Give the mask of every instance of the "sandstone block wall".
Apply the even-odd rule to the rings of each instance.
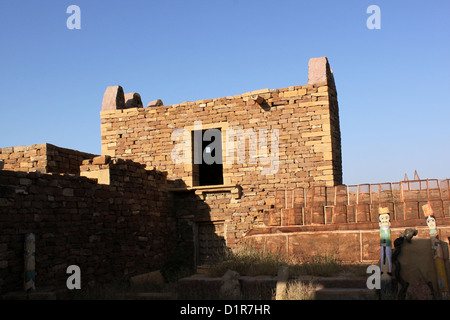
[[[429,238],[429,232],[425,220],[422,206],[430,202],[436,217],[441,240],[448,243],[450,239],[450,188],[448,179],[442,180],[426,180],[351,186],[342,185],[333,187],[314,187],[307,189],[293,189],[277,190],[273,202],[275,207],[264,212],[264,226],[254,228],[246,234],[246,240],[256,246],[302,258],[306,258],[319,254],[332,254],[346,262],[373,262],[379,258],[379,241],[378,208],[381,206],[390,208],[392,236],[394,241],[406,228],[416,228],[419,232],[418,238]]]
[[[310,83],[306,85],[273,90],[269,89],[256,90],[245,94],[158,107],[105,110],[101,111],[102,147],[102,154],[128,159],[168,172],[168,179],[182,179],[187,186],[193,186],[191,163],[175,164],[172,157],[172,152],[179,141],[174,141],[172,134],[178,129],[194,130],[194,121],[201,121],[204,129],[212,128],[254,130],[265,129],[269,132],[275,129],[279,131],[279,170],[269,177],[261,177],[261,163],[252,164],[249,158],[242,164],[237,165],[237,159],[233,159],[234,165],[224,168],[224,178],[229,184],[240,183],[244,178],[253,179],[257,178],[259,182],[267,184],[274,183],[289,184],[294,187],[306,187],[317,181],[327,185],[342,184],[342,174],[337,96],[334,82],[325,82],[319,83]],[[255,95],[263,98],[261,105],[256,102]],[[186,154],[187,162],[192,161],[192,154]]]
[[[36,171],[44,173],[64,173],[79,174],[79,167],[83,160],[95,157],[96,155],[75,150],[59,147],[46,143],[32,145],[0,148],[0,161],[3,161],[3,169],[8,170],[17,171],[32,172]]]
[[[298,259],[299,260],[307,260],[316,256],[332,256],[340,260],[345,263],[362,263],[375,264],[379,261],[380,253],[380,239],[378,223],[356,223],[352,224],[342,224],[338,226],[325,225],[319,226],[298,226],[262,228],[257,230],[253,230],[245,237],[245,242],[257,249],[266,250]],[[406,228],[413,228],[418,230],[418,235],[414,238],[421,239],[429,239],[429,230],[424,219],[421,220],[417,219],[406,222],[402,221],[394,221],[391,225],[391,233],[393,241],[399,237],[401,232],[404,232]],[[450,236],[450,218],[442,218],[438,220],[438,227],[440,239],[448,243]]]
[[[65,289],[67,277],[66,268],[73,263],[81,268],[82,285],[86,286],[90,283],[124,278],[158,269],[171,259],[176,245],[176,228],[175,221],[171,214],[171,208],[165,174],[157,171],[146,171],[140,164],[106,157],[99,157],[83,162],[82,171],[95,173],[101,170],[109,170],[110,184],[99,184],[93,179],[72,175],[17,172],[0,170],[0,293],[19,290],[23,287],[23,274],[24,262],[23,257],[24,233],[36,233],[36,282],[37,287],[50,286]]]
[[[333,186],[342,183],[342,168],[337,95],[331,70],[326,57],[311,60],[309,83],[280,89],[262,89],[238,95],[170,105],[157,104],[153,107],[124,108],[122,104],[114,106],[108,103],[102,107],[101,116],[102,154],[135,161],[168,173],[168,179],[179,181],[178,188],[190,190],[204,199],[209,221],[224,222],[224,237],[229,245],[237,243],[250,228],[263,223],[263,211],[272,205],[265,200],[273,197],[276,188],[307,188],[315,184]],[[196,128],[195,121],[201,122],[203,129],[220,128],[222,133],[223,161],[223,188],[211,190],[199,187],[193,162],[191,134]],[[232,142],[226,140],[226,130],[239,130],[255,134],[256,140],[245,142],[245,161],[238,162],[237,150],[231,159],[226,151]],[[105,94],[107,102],[121,101],[122,89],[110,86]],[[184,139],[187,153],[181,152],[182,163],[174,162],[173,151]],[[262,154],[271,155],[274,151],[274,139],[278,142],[279,151],[275,161],[268,163],[263,161]],[[201,214],[191,212],[192,221],[200,222],[205,219]],[[262,172],[272,165],[277,169],[267,174]],[[177,130],[184,130],[180,136],[176,136]],[[115,92],[117,96],[111,98],[111,92]],[[183,216],[185,205],[179,214]],[[239,145],[236,139],[233,146]]]
[[[307,225],[338,224],[343,223],[378,222],[378,206],[389,207],[392,221],[404,221],[424,218],[422,206],[430,202],[436,218],[450,218],[450,194],[449,179],[440,180],[434,179],[416,181],[404,181],[395,183],[365,184],[352,186],[342,185],[333,187],[317,186],[306,189],[301,188],[280,190],[275,191],[274,208],[265,211],[265,226]]]

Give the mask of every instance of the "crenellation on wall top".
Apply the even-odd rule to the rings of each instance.
[[[237,95],[221,97],[212,99],[203,99],[195,101],[183,101],[185,102],[165,106],[160,99],[153,100],[148,103],[145,109],[151,109],[165,107],[176,108],[182,106],[198,106],[203,108],[220,104],[228,104],[235,100],[243,101],[248,104],[257,105],[261,103],[261,99],[257,101],[252,97],[259,96],[267,101],[270,107],[269,99],[278,98],[294,98],[306,95],[319,96],[325,95],[324,92],[335,94],[333,73],[329,65],[327,57],[310,58],[309,63],[308,83],[304,85],[297,85],[279,89],[273,89],[267,88],[255,90]],[[125,94],[121,86],[118,85],[114,86],[108,86],[104,95],[101,114],[105,115],[116,112],[123,112],[123,110],[132,110],[144,108],[140,95],[137,92]],[[269,110],[267,107],[262,109]]]
[[[308,66],[308,84],[312,84],[325,83],[330,86],[335,87],[333,72],[329,64],[327,57],[323,57],[315,58],[310,58]]]
[[[240,103],[242,107],[260,106],[267,103],[265,110],[270,110],[271,107],[281,106],[291,104],[300,103],[299,107],[326,105],[328,100],[320,100],[320,97],[326,97],[329,93],[334,92],[324,82],[319,84],[315,84],[277,89],[267,89],[257,90],[234,96],[227,96],[219,98],[209,99],[205,99],[194,101],[187,101],[180,103],[169,105],[149,106],[145,108],[113,109],[103,109],[100,113],[102,118],[106,118],[126,116],[143,112],[153,112],[157,110],[158,113],[164,113],[171,109],[175,109],[181,107],[198,107],[202,109],[220,106],[220,107],[235,106]],[[312,99],[309,103],[307,99]]]
[[[143,108],[143,106],[140,94],[135,92],[131,93],[124,94],[125,102],[125,107],[126,109],[133,108]]]
[[[124,109],[125,107],[125,97],[124,92],[122,87],[118,85],[114,86],[108,86],[105,91],[102,103],[102,110],[113,110]]]

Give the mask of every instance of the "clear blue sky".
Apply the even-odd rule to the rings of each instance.
[[[121,85],[125,92],[140,92],[145,106],[150,100],[161,99],[167,104],[233,95],[264,88],[280,88],[307,83],[308,61],[311,57],[327,56],[335,75],[340,109],[344,183],[351,184],[401,181],[406,172],[411,179],[416,169],[421,178],[450,178],[450,98],[450,1],[380,0],[257,1],[252,0],[155,1],[70,0],[23,1],[1,0],[0,5],[0,78],[0,147],[35,144],[46,142],[62,147],[100,154],[100,111],[104,91],[108,85]],[[73,4],[81,8],[81,30],[71,30],[66,27],[67,7]],[[367,7],[373,4],[381,8],[381,30],[371,30],[366,27]]]

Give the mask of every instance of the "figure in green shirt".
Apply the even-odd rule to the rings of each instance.
[[[391,262],[392,254],[392,247],[390,223],[390,217],[389,208],[383,208],[379,207],[379,215],[380,237],[380,269],[383,270],[383,266],[388,262],[388,274],[391,275],[392,273],[392,260]]]

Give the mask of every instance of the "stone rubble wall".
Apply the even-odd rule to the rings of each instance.
[[[450,235],[449,180],[427,180],[374,185],[342,186],[342,162],[337,93],[333,74],[326,57],[310,59],[308,83],[280,89],[263,89],[232,96],[166,105],[159,99],[152,100],[145,109],[139,93],[125,93],[119,85],[106,88],[101,113],[102,156],[95,155],[45,144],[0,149],[0,240],[0,291],[21,289],[23,268],[23,234],[31,232],[36,234],[37,285],[65,287],[67,265],[76,264],[80,266],[84,283],[98,282],[127,277],[161,268],[171,261],[185,266],[200,263],[223,244],[232,249],[247,241],[258,247],[301,258],[327,253],[336,254],[344,261],[355,262],[375,261],[378,256],[378,206],[388,206],[392,211],[393,238],[407,227],[418,227],[420,237],[427,237],[427,229],[420,206],[429,201],[435,210],[442,239],[447,242]],[[193,163],[191,133],[197,129],[195,121],[202,123],[202,129],[221,128],[224,159],[222,185],[199,186],[196,168]],[[245,161],[238,161],[236,149],[230,164],[228,159],[226,133],[228,129],[253,134],[255,140],[245,139]],[[272,163],[277,169],[267,174],[262,173],[270,164],[263,162],[262,152],[271,155],[275,138],[278,143],[278,156]],[[174,161],[174,151],[181,143],[180,138],[186,138],[181,164]]]
[[[193,130],[195,121],[201,121],[204,129],[212,128],[252,130],[266,129],[269,134],[275,129],[279,131],[279,171],[266,177],[261,174],[262,163],[246,159],[245,163],[239,163],[235,154],[232,165],[228,166],[224,163],[224,179],[230,184],[253,181],[255,185],[259,182],[268,188],[278,184],[288,187],[307,187],[315,183],[322,183],[330,186],[342,183],[341,168],[332,162],[340,153],[340,143],[333,149],[337,139],[332,137],[332,122],[337,119],[330,119],[330,96],[336,96],[336,92],[326,83],[321,83],[278,89],[262,89],[239,95],[157,107],[109,110],[101,111],[102,154],[128,159],[145,164],[150,168],[155,167],[159,170],[168,172],[168,179],[182,179],[186,185],[192,186],[192,164],[175,164],[171,153],[180,140],[174,140],[172,136],[175,130]],[[263,97],[269,107],[267,111],[255,102],[251,97],[256,95]],[[248,144],[245,151],[248,159],[250,149]],[[187,162],[191,162],[191,155],[187,154]],[[334,129],[338,130],[338,124],[334,123]],[[270,147],[270,138],[266,145]]]
[[[273,208],[265,211],[265,225],[270,226],[305,225],[336,224],[343,223],[378,222],[378,206],[389,207],[391,214],[391,221],[398,221],[420,219],[425,218],[422,207],[425,203],[430,203],[437,218],[450,217],[450,196],[449,179],[438,180],[433,178],[428,180],[406,181],[392,183],[370,184],[364,184],[352,186],[342,185],[332,187],[316,186],[310,188],[280,189],[275,192],[275,197],[265,202],[273,203]]]
[[[338,104],[334,80],[327,58],[312,58],[309,67],[308,84],[278,89],[263,89],[232,96],[166,105],[162,103],[149,103],[147,108],[139,107],[127,108],[123,103],[125,94],[121,86],[110,86],[105,92],[101,114],[102,154],[131,160],[168,173],[168,179],[177,181],[179,189],[186,188],[199,193],[198,183],[192,159],[190,134],[195,128],[195,121],[201,121],[203,129],[220,128],[222,132],[222,142],[224,157],[223,170],[224,190],[202,190],[201,195],[207,208],[198,211],[196,205],[190,210],[183,202],[189,203],[191,194],[185,199],[179,194],[177,216],[191,223],[208,221],[224,223],[224,235],[227,245],[232,247],[238,244],[248,230],[263,223],[264,211],[272,206],[265,201],[274,197],[278,188],[308,188],[314,185],[334,186],[342,183],[342,167]],[[227,130],[240,130],[244,132],[254,132],[258,140],[245,143],[245,161],[239,163],[236,150],[230,164],[226,152],[227,142],[225,138]],[[261,170],[270,166],[262,162],[261,153],[252,157],[264,139],[260,130],[267,130],[266,153],[270,154],[272,140],[271,133],[278,132],[279,154],[274,165],[279,167],[270,174],[263,174]],[[183,137],[187,136],[187,154],[183,154],[184,163],[175,163],[172,152],[182,141],[173,135],[178,130],[185,130]],[[240,196],[236,198],[236,185],[239,189]]]
[[[404,181],[395,183],[367,184],[352,186],[316,187],[279,190],[271,201],[274,207],[264,212],[264,226],[254,228],[246,234],[246,240],[255,246],[301,258],[306,258],[319,254],[331,254],[347,262],[373,262],[379,258],[379,239],[378,210],[380,206],[389,208],[391,213],[391,221],[392,239],[394,240],[407,228],[415,228],[419,231],[418,238],[430,238],[422,206],[430,202],[434,212],[441,240],[448,243],[450,238],[450,192],[449,180],[427,179],[429,180]]]
[[[81,268],[82,287],[94,283],[127,278],[131,276],[159,269],[172,258],[176,241],[176,225],[172,214],[166,178],[166,174],[156,171],[147,171],[139,164],[124,160],[101,157],[85,160],[81,168],[82,172],[98,172],[109,170],[110,184],[102,184],[93,179],[70,174],[48,174],[37,172],[17,172],[0,169],[0,293],[22,289],[24,264],[23,255],[24,233],[36,233],[36,286],[41,287],[53,286],[57,288],[65,289],[67,277],[66,270],[69,265],[75,264]]]
[[[3,169],[6,170],[30,172],[55,173],[64,173],[79,174],[79,167],[83,160],[95,157],[96,155],[75,150],[58,147],[47,143],[38,144],[25,146],[19,146],[0,148],[0,159],[3,163]]]

